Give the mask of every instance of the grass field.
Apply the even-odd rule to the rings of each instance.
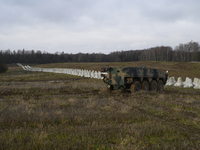
[[[30,72],[24,71],[19,67],[12,65],[6,73],[0,75],[0,149],[120,149],[199,149],[200,145],[200,90],[196,90],[192,88],[165,87],[165,91],[161,93],[149,92],[139,92],[134,94],[121,90],[108,93],[105,88],[106,85],[101,80],[85,78],[63,74],[59,74],[38,72]],[[77,68],[95,70],[100,71],[100,67],[111,66],[146,66],[164,71],[169,70],[169,76],[175,76],[176,80],[180,75],[184,81],[186,76],[192,78],[196,77],[200,78],[200,63],[153,62],[128,62],[124,63],[71,63],[38,65],[37,67],[64,68]]]

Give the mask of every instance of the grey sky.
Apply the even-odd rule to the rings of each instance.
[[[0,50],[16,50],[20,49],[33,50],[31,49],[46,51],[52,53],[64,51],[66,53],[76,53],[80,52],[85,53],[108,53],[119,50],[130,50],[143,49],[162,45],[174,47],[180,43],[186,43],[192,40],[196,42],[200,39],[200,1],[198,0],[142,0],[42,0],[38,1],[34,0],[0,0]]]

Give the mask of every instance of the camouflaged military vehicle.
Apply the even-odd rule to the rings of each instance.
[[[164,86],[166,83],[168,76],[167,72],[166,74],[156,69],[146,68],[146,66],[142,66],[140,67],[121,67],[123,68],[110,67],[102,68],[101,71],[101,76],[103,80],[106,84],[108,91],[110,91],[118,89],[124,89],[128,90],[132,92],[141,91],[139,90],[148,91],[162,91],[164,90]]]

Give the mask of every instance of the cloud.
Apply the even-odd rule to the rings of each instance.
[[[118,0],[99,0],[95,1],[91,0],[43,0],[39,1],[31,0],[27,1],[21,0],[2,0],[0,3],[0,20],[1,18],[0,39],[1,49],[8,49],[15,50],[24,48],[26,49],[45,50],[49,52],[63,51],[67,53],[76,53],[81,52],[86,53],[99,52],[108,53],[117,50],[124,50],[149,48],[149,47],[165,45],[174,47],[180,43],[189,42],[190,40],[197,41],[200,37],[200,20],[198,16],[200,13],[198,6],[200,5],[200,1],[196,0],[187,1],[183,0],[171,1],[173,0],[156,0],[152,1],[134,0],[126,0],[122,1]]]

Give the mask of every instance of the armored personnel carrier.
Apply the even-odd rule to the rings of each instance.
[[[110,91],[120,89],[125,89],[130,91],[133,92],[133,93],[141,90],[146,91],[162,91],[164,90],[164,86],[166,83],[168,77],[168,73],[164,74],[164,73],[156,69],[146,68],[146,66],[142,66],[140,67],[123,67],[119,68],[115,67],[110,67],[102,68],[101,71],[101,76],[103,80],[107,85],[106,86],[108,91]]]

